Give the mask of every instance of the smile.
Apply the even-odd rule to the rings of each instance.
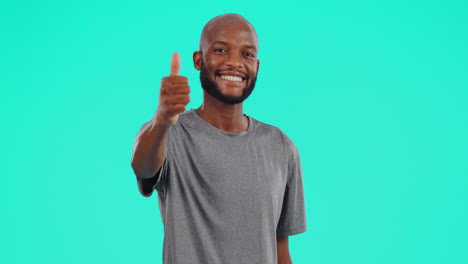
[[[243,77],[232,75],[220,75],[220,78],[224,80],[232,81],[237,82],[241,82],[245,79]]]

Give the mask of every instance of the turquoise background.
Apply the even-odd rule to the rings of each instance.
[[[300,151],[304,176],[308,229],[306,233],[290,237],[290,250],[295,264],[468,263],[468,139],[468,9],[466,1],[256,1],[207,2],[199,1],[4,1],[0,4],[1,172],[0,263],[161,263],[163,235],[156,194],[147,199],[139,194],[130,162],[134,138],[141,125],[150,119],[157,107],[160,79],[168,74],[172,52],[180,51],[182,62],[181,74],[188,77],[192,88],[190,109],[200,106],[202,94],[197,73],[191,62],[203,25],[214,16],[229,12],[240,13],[252,22],[259,34],[261,66],[255,91],[245,104],[245,112],[261,121],[278,126],[288,134]]]

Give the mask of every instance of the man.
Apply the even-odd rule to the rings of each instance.
[[[194,67],[200,71],[201,84],[204,91],[203,104],[198,108],[185,112],[189,99],[188,78],[179,75],[180,59],[177,53],[172,56],[171,75],[162,79],[158,109],[152,120],[144,124],[137,135],[131,165],[136,175],[141,195],[149,197],[155,188],[158,193],[160,211],[164,225],[163,262],[167,264],[283,264],[292,263],[288,246],[288,236],[298,234],[306,231],[302,176],[298,151],[293,143],[280,129],[263,123],[243,113],[243,102],[250,94],[254,88],[259,67],[257,35],[252,25],[238,14],[226,14],[214,18],[205,25],[200,41],[199,51],[193,52]]]

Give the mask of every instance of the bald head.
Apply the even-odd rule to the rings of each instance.
[[[216,38],[223,37],[226,33],[226,31],[237,31],[241,30],[244,31],[244,35],[250,37],[258,50],[258,40],[257,35],[254,28],[250,22],[240,15],[232,13],[228,13],[216,17],[212,19],[204,26],[200,40],[199,47],[200,51],[204,51],[209,44]]]

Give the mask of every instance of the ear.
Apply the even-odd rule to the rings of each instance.
[[[193,61],[195,69],[199,71],[201,70],[201,66],[202,54],[200,51],[195,51],[193,54]]]
[[[260,64],[260,60],[257,60],[257,75],[259,70]]]

